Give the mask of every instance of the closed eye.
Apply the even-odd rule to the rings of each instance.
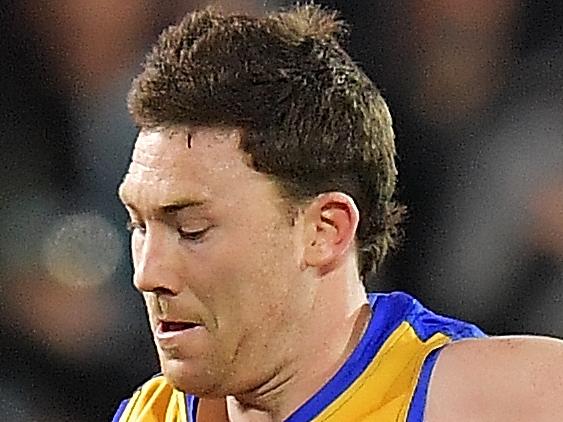
[[[198,241],[203,239],[204,235],[208,232],[210,228],[194,231],[189,231],[178,228],[177,230],[179,234],[182,239],[187,240]]]

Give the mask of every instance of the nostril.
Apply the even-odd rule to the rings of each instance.
[[[175,293],[171,290],[165,287],[157,287],[150,291],[158,296],[173,296],[174,294]]]

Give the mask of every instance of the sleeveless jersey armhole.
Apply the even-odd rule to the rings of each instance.
[[[186,394],[185,396],[186,400],[186,404],[187,416],[188,422],[197,422],[197,413],[199,401],[199,398],[190,394]]]
[[[427,356],[423,365],[415,391],[412,398],[406,422],[424,422],[424,415],[428,390],[432,372],[438,357],[443,347],[434,350]]]

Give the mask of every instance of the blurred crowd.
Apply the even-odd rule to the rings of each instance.
[[[115,191],[126,169],[136,130],[128,117],[124,100],[132,77],[138,72],[143,56],[162,28],[175,22],[189,10],[214,3],[223,8],[261,13],[264,9],[288,6],[292,1],[84,0],[0,0],[0,183],[0,217],[4,227],[0,232],[0,354],[3,366],[0,375],[0,421],[88,422],[109,420],[118,402],[158,369],[141,299],[132,287],[126,218]],[[400,171],[399,198],[409,209],[403,244],[369,283],[372,290],[406,290],[437,311],[473,321],[491,334],[522,332],[563,336],[563,3],[553,0],[540,2],[504,0],[354,1],[316,1],[339,11],[351,30],[346,47],[382,91],[394,115]]]

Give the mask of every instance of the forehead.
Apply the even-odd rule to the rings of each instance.
[[[119,191],[120,197],[125,203],[133,205],[137,208],[153,207],[163,203],[173,203],[179,200],[206,201],[213,199],[235,197],[244,193],[244,188],[252,188],[266,181],[266,177],[251,169],[247,164],[247,155],[238,148],[241,137],[240,131],[235,129],[209,128],[147,130],[141,131],[136,141],[130,166]]]

